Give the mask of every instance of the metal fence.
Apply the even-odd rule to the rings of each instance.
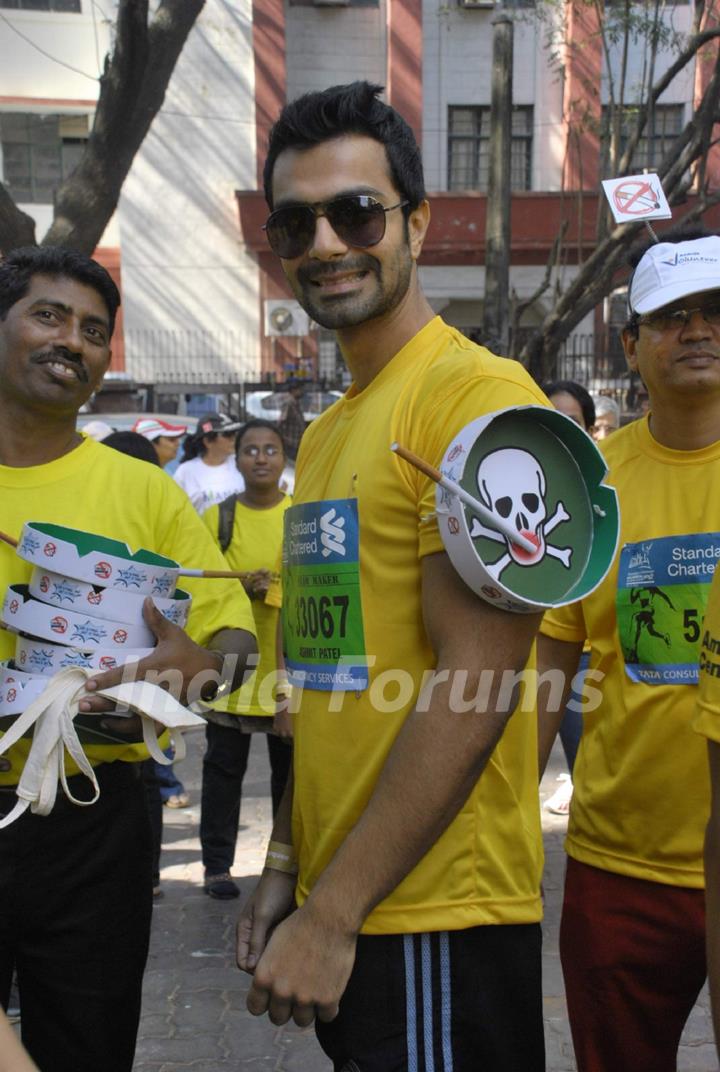
[[[593,393],[611,395],[624,405],[628,391],[632,395],[635,379],[629,373],[618,331],[611,330],[602,334],[578,334],[571,337],[562,348],[556,361],[554,379],[572,380],[581,384]]]
[[[257,359],[248,333],[233,331],[142,329],[131,329],[124,332],[126,373],[137,382],[159,385],[186,384],[200,386],[222,384],[237,384],[256,379],[258,374]]]
[[[257,341],[247,332],[194,330],[132,329],[125,332],[126,373],[137,385],[143,385],[157,396],[199,393],[234,395],[233,404],[241,404],[245,386],[257,381],[259,376]],[[557,358],[552,379],[568,379],[581,383],[592,392],[613,395],[624,408],[628,408],[627,394],[632,398],[633,382],[627,368],[618,330],[611,328],[601,333],[575,334],[564,345]],[[334,336],[323,332],[326,337],[321,339],[321,380],[331,386],[340,386],[342,362],[338,360]]]

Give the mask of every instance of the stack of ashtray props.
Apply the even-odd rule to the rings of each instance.
[[[63,748],[67,749],[98,790],[96,779],[79,743],[128,743],[128,737],[109,728],[99,714],[77,712],[78,698],[88,676],[148,657],[155,645],[155,637],[143,618],[143,601],[150,595],[157,609],[169,620],[184,628],[191,608],[191,595],[175,588],[181,569],[177,562],[147,550],[131,551],[125,544],[105,537],[52,524],[33,522],[24,525],[16,554],[34,567],[29,584],[11,584],[5,593],[0,618],[6,629],[17,634],[14,659],[0,662],[0,727],[0,753],[21,736],[33,736],[33,743],[18,789],[18,796],[43,815],[52,808],[58,778],[69,797],[64,772]],[[127,681],[97,693],[119,703],[118,714],[135,712],[143,716],[143,736],[151,752],[160,762],[170,762],[158,747],[154,720],[173,730],[178,756],[185,754],[180,729],[205,723],[173,699],[167,692],[130,674]]]
[[[65,667],[76,666],[101,672],[148,656],[156,640],[144,621],[142,610],[145,597],[150,595],[164,617],[184,628],[191,608],[191,595],[175,588],[180,567],[176,562],[144,549],[132,554],[127,546],[119,541],[60,526],[35,522],[24,525],[16,553],[34,567],[28,584],[8,586],[0,615],[5,626],[17,634],[14,660],[0,662],[0,716],[19,714],[44,691],[49,678]],[[86,740],[108,740],[108,732],[88,729],[97,719],[85,720],[82,737]]]

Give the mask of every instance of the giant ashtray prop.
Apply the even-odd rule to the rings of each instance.
[[[446,449],[439,472],[395,443],[392,449],[437,481],[436,514],[443,542],[455,569],[474,592],[490,603],[515,613],[532,613],[575,602],[598,587],[613,562],[619,534],[619,514],[616,492],[602,482],[607,472],[605,461],[592,440],[574,421],[554,409],[533,405],[500,410],[476,419],[461,430]]]
[[[0,716],[7,716],[0,742],[0,755],[23,735],[34,739],[18,787],[18,806],[0,824],[5,826],[30,806],[36,813],[47,814],[54,804],[58,780],[71,800],[64,769],[64,751],[69,753],[94,786],[96,800],[99,792],[95,775],[80,743],[126,743],[128,738],[106,727],[103,715],[78,713],[89,676],[150,655],[156,641],[142,615],[143,601],[149,594],[162,614],[180,626],[186,625],[192,598],[175,587],[181,566],[169,559],[144,549],[133,552],[121,542],[71,528],[34,521],[24,526],[16,554],[34,566],[29,584],[10,584],[4,596],[0,618],[5,627],[17,634],[14,659],[0,662]],[[174,732],[176,758],[185,754],[180,729],[205,723],[160,688],[145,681],[129,680],[97,693],[117,702],[119,708],[142,715],[143,738],[153,757],[162,763],[170,763],[158,745],[154,722],[160,722]]]

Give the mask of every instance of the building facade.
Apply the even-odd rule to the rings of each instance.
[[[132,166],[117,209],[98,250],[98,257],[122,277],[124,366],[137,380],[244,380],[283,375],[296,367],[335,380],[342,372],[334,340],[301,316],[261,230],[267,211],[261,191],[261,174],[269,127],[285,101],[303,92],[363,77],[385,86],[386,99],[406,116],[421,142],[433,219],[421,263],[422,284],[435,310],[474,338],[482,325],[494,5],[484,0],[208,0],[177,63],[163,107]],[[654,47],[637,26],[623,60],[622,42],[602,40],[594,4],[521,0],[510,10],[514,26],[512,125],[510,290],[522,302],[538,290],[563,219],[568,220],[563,249],[549,289],[522,315],[517,339],[544,319],[555,287],[570,280],[595,242],[599,179],[606,172],[604,132],[611,102],[621,100],[620,138],[643,94],[650,65],[655,81],[673,62],[694,15],[690,3],[666,6]],[[113,43],[114,0],[0,0],[0,174],[17,202],[36,219],[40,237],[51,219],[53,190],[74,165],[92,121],[104,55]],[[688,63],[658,100],[651,128],[638,145],[634,161],[637,170],[655,165],[691,117],[715,63],[716,52]],[[622,317],[622,302],[609,302],[578,324],[567,350],[576,354],[575,375],[591,382],[595,352],[608,344],[608,322]],[[711,187],[720,176],[712,159],[706,176]]]

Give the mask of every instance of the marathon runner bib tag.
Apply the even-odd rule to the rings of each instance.
[[[339,499],[300,504],[287,509],[284,520],[283,575],[283,634],[287,671],[292,684],[315,690],[361,691],[369,686],[361,603],[359,567],[359,527],[357,499]]]
[[[701,630],[713,574],[720,555],[720,533],[703,533],[654,539],[625,545],[620,555],[616,605],[618,632],[627,673],[631,680],[653,685],[683,684],[694,685],[698,683],[698,661]]]

